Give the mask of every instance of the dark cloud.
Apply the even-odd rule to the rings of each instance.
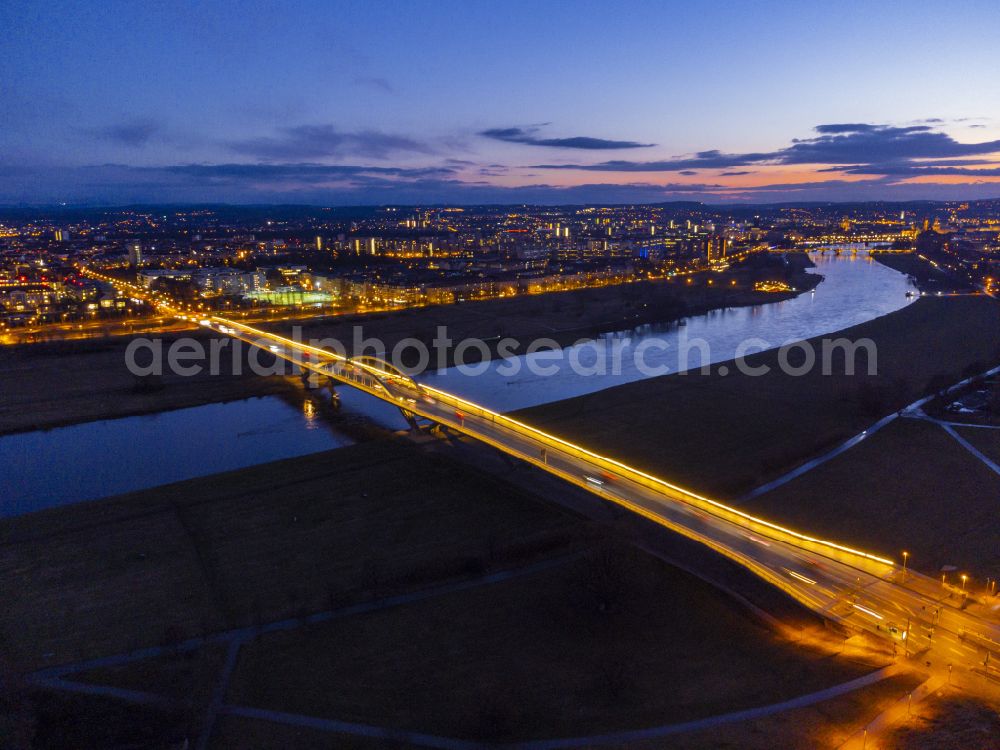
[[[991,166],[997,165],[996,161],[988,159],[974,158],[966,159],[904,160],[874,164],[836,165],[817,169],[817,173],[828,173],[832,172],[843,173],[870,174],[874,172],[886,174],[902,174],[914,170],[933,168],[957,168],[961,174],[970,167]]]
[[[887,177],[855,180],[835,179],[798,184],[775,184],[757,187],[735,188],[712,183],[659,185],[640,182],[625,184],[588,183],[569,187],[540,183],[513,187],[493,185],[481,180],[464,181],[448,167],[411,168],[286,163],[282,164],[184,164],[155,167],[133,167],[112,164],[79,168],[0,167],[0,203],[49,203],[66,202],[105,205],[176,202],[299,203],[322,205],[350,205],[442,203],[530,203],[545,204],[644,203],[674,200],[695,200],[711,203],[769,203],[793,201],[890,200],[997,198],[1000,188],[996,183],[928,184],[906,184]]]
[[[879,126],[870,124],[858,123],[851,123],[847,124],[827,124],[819,125],[814,128],[818,133],[825,134],[833,134],[871,132],[878,129]]]
[[[775,154],[778,164],[848,164],[861,163],[876,164],[901,160],[968,156],[1000,152],[1000,141],[968,144],[958,142],[943,132],[933,132],[929,126],[867,126],[862,130],[842,131],[835,135],[822,135],[816,138],[793,142],[791,146]]]
[[[1000,151],[1000,141],[963,144],[924,125],[892,126],[845,123],[820,126],[813,136],[772,152],[731,154],[714,149],[660,162],[608,161],[593,165],[542,165],[550,169],[583,169],[613,172],[674,172],[689,175],[704,169],[719,169],[724,177],[755,172],[739,167],[819,163],[830,178],[805,183],[736,187],[708,183],[656,185],[639,180],[625,184],[592,183],[570,186],[537,183],[511,187],[488,182],[506,171],[505,165],[475,163],[460,159],[442,159],[437,166],[412,167],[317,163],[339,153],[365,153],[374,159],[396,153],[432,153],[430,147],[403,136],[372,132],[341,132],[330,126],[301,126],[285,128],[272,137],[234,143],[233,149],[254,155],[253,163],[180,164],[141,167],[111,164],[78,168],[0,168],[0,202],[86,202],[111,204],[165,202],[291,202],[352,205],[387,203],[633,203],[696,199],[708,202],[752,202],[985,198],[1000,196],[1000,185],[985,180],[1000,177],[1000,164],[987,156]],[[139,144],[157,134],[137,128],[135,134],[125,130],[109,135]],[[928,181],[914,184],[906,180],[916,177],[967,178],[956,184]],[[521,171],[521,179],[538,176]],[[289,154],[310,154],[290,159]]]
[[[379,77],[360,76],[354,78],[353,82],[356,85],[388,93],[393,93],[396,91],[386,78]]]
[[[699,173],[695,170],[683,170],[678,173],[686,176],[690,176],[698,174]]]
[[[586,150],[608,150],[642,148],[650,147],[656,144],[641,143],[633,141],[615,140],[581,136],[558,138],[541,138],[536,135],[540,128],[536,126],[524,127],[494,128],[481,131],[479,135],[496,140],[512,143],[537,146]]]
[[[953,159],[922,160],[912,163],[917,166],[934,167],[962,167],[995,165],[997,161],[983,158],[968,158],[962,159],[957,158]]]
[[[20,203],[29,195],[35,203],[71,202],[110,205],[168,202],[303,203],[323,205],[366,205],[390,203],[641,203],[704,196],[711,198],[718,185],[586,184],[566,187],[542,183],[513,187],[499,186],[480,180],[467,181],[460,179],[447,168],[415,169],[350,165],[291,164],[189,164],[143,167],[109,164],[80,168],[0,168],[0,203]]]
[[[146,145],[161,129],[159,124],[151,119],[139,119],[90,130],[91,134],[98,139],[125,146],[136,148]]]
[[[347,165],[332,165],[305,163],[266,164],[190,164],[159,167],[133,167],[128,169],[140,173],[160,173],[187,177],[197,180],[238,184],[322,183],[334,180],[370,178],[408,180],[445,177],[453,174],[454,170],[447,167],[408,168]]]
[[[989,168],[968,168],[956,166],[937,166],[903,162],[896,164],[864,165],[854,165],[846,167],[831,168],[820,171],[827,172],[839,172],[843,174],[871,175],[876,174],[885,176],[902,177],[933,176],[945,176],[956,175],[970,177],[1000,177],[1000,166]]]
[[[305,191],[354,191],[377,190],[388,193],[410,182],[453,180],[454,170],[447,167],[428,167],[418,168],[315,164],[311,163],[259,164],[224,163],[220,164],[185,164],[141,167],[111,164],[61,171],[72,175],[79,188],[116,191],[119,187],[172,197],[189,194],[207,196],[198,200],[216,200],[228,195],[237,201],[246,201],[257,195],[260,200],[278,200],[277,196]]]
[[[806,139],[796,139],[786,148],[771,152],[728,154],[715,150],[699,152],[693,156],[670,160],[647,162],[617,160],[590,164],[563,164],[531,165],[536,168],[621,172],[674,172],[702,168],[725,168],[764,165],[824,164],[853,166],[866,164],[873,174],[882,166],[891,167],[911,160],[974,156],[1000,152],[1000,140],[977,143],[960,143],[947,134],[935,131],[927,125],[897,127],[884,125],[845,123],[816,126],[818,136]]]
[[[428,145],[407,136],[383,133],[378,131],[343,132],[330,125],[300,125],[280,129],[276,135],[231,142],[227,145],[232,151],[259,159],[276,161],[317,159],[347,155],[384,158],[394,154],[407,153],[429,154],[434,152]]]
[[[756,173],[752,170],[740,170],[736,171],[727,171],[720,173],[720,176],[739,176],[752,174]]]
[[[737,167],[765,161],[770,155],[765,153],[755,154],[726,154],[716,150],[697,152],[694,156],[677,159],[645,162],[615,160],[586,165],[578,164],[547,164],[531,165],[530,168],[547,169],[577,169],[589,171],[624,172],[679,172],[686,169],[699,168],[716,168]]]

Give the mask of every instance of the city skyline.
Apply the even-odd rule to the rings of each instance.
[[[709,203],[993,198],[1000,195],[1000,98],[990,84],[989,38],[1000,24],[986,3],[965,3],[940,17],[928,3],[838,6],[838,13],[772,2],[749,9],[634,2],[614,14],[594,6],[539,6],[514,3],[504,12],[458,4],[382,5],[304,3],[293,8],[147,7],[112,3],[80,12],[70,4],[12,2],[0,11],[4,28],[4,110],[0,120],[0,204],[201,202],[342,204],[493,203],[621,203],[693,200]]]
[[[994,62],[1000,15],[987,0],[844,2],[661,0],[508,0],[172,0],[7,0],[0,5],[0,730],[4,750],[409,747],[455,748],[710,748],[836,750],[991,747],[1000,734],[1000,102]]]

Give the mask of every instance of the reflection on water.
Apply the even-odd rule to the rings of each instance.
[[[316,402],[308,398],[303,401],[303,413],[305,420],[305,427],[309,430],[315,430],[320,426],[318,422]]]
[[[810,254],[817,267],[811,271],[825,276],[815,291],[785,301],[750,307],[722,309],[686,319],[683,325],[643,326],[631,331],[608,334],[597,342],[565,348],[562,352],[525,355],[510,363],[493,362],[485,373],[473,377],[454,368],[427,375],[420,379],[429,384],[469,398],[499,411],[507,411],[576,396],[647,377],[732,359],[741,343],[753,341],[746,353],[840,330],[898,310],[914,300],[906,295],[913,287],[905,276],[874,261],[865,251],[836,255],[831,252]],[[535,365],[555,370],[550,374],[540,375],[527,368],[527,359],[535,359]],[[518,373],[510,373],[519,364]]]
[[[275,396],[221,404],[213,404],[152,415],[93,422],[56,429],[0,437],[0,465],[5,472],[0,479],[0,518],[48,507],[130,491],[348,445],[353,441],[330,430],[318,417],[315,404],[307,400],[304,414]]]

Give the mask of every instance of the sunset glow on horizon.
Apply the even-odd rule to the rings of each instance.
[[[295,202],[320,204],[590,202],[972,199],[1000,196],[1000,103],[990,41],[1000,30],[1000,18],[987,2],[970,2],[944,12],[929,2],[839,5],[837,11],[777,2],[727,8],[694,4],[633,2],[611,12],[597,5],[561,6],[513,2],[502,13],[487,6],[447,2],[429,5],[303,2],[289,8],[211,6],[192,8],[108,2],[95,7],[13,0],[0,9],[5,34],[3,126],[0,130],[0,203]]]

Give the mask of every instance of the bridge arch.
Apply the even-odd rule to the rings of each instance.
[[[368,378],[388,393],[392,393],[394,387],[402,387],[420,394],[424,392],[421,386],[410,376],[390,363],[376,357],[368,356],[342,358],[329,364],[329,368],[349,380],[357,380],[361,378]]]
[[[365,355],[357,357],[348,357],[347,361],[355,364],[370,372],[383,381],[402,381],[407,386],[417,391],[422,390],[417,382],[410,376],[392,364],[380,358]]]

